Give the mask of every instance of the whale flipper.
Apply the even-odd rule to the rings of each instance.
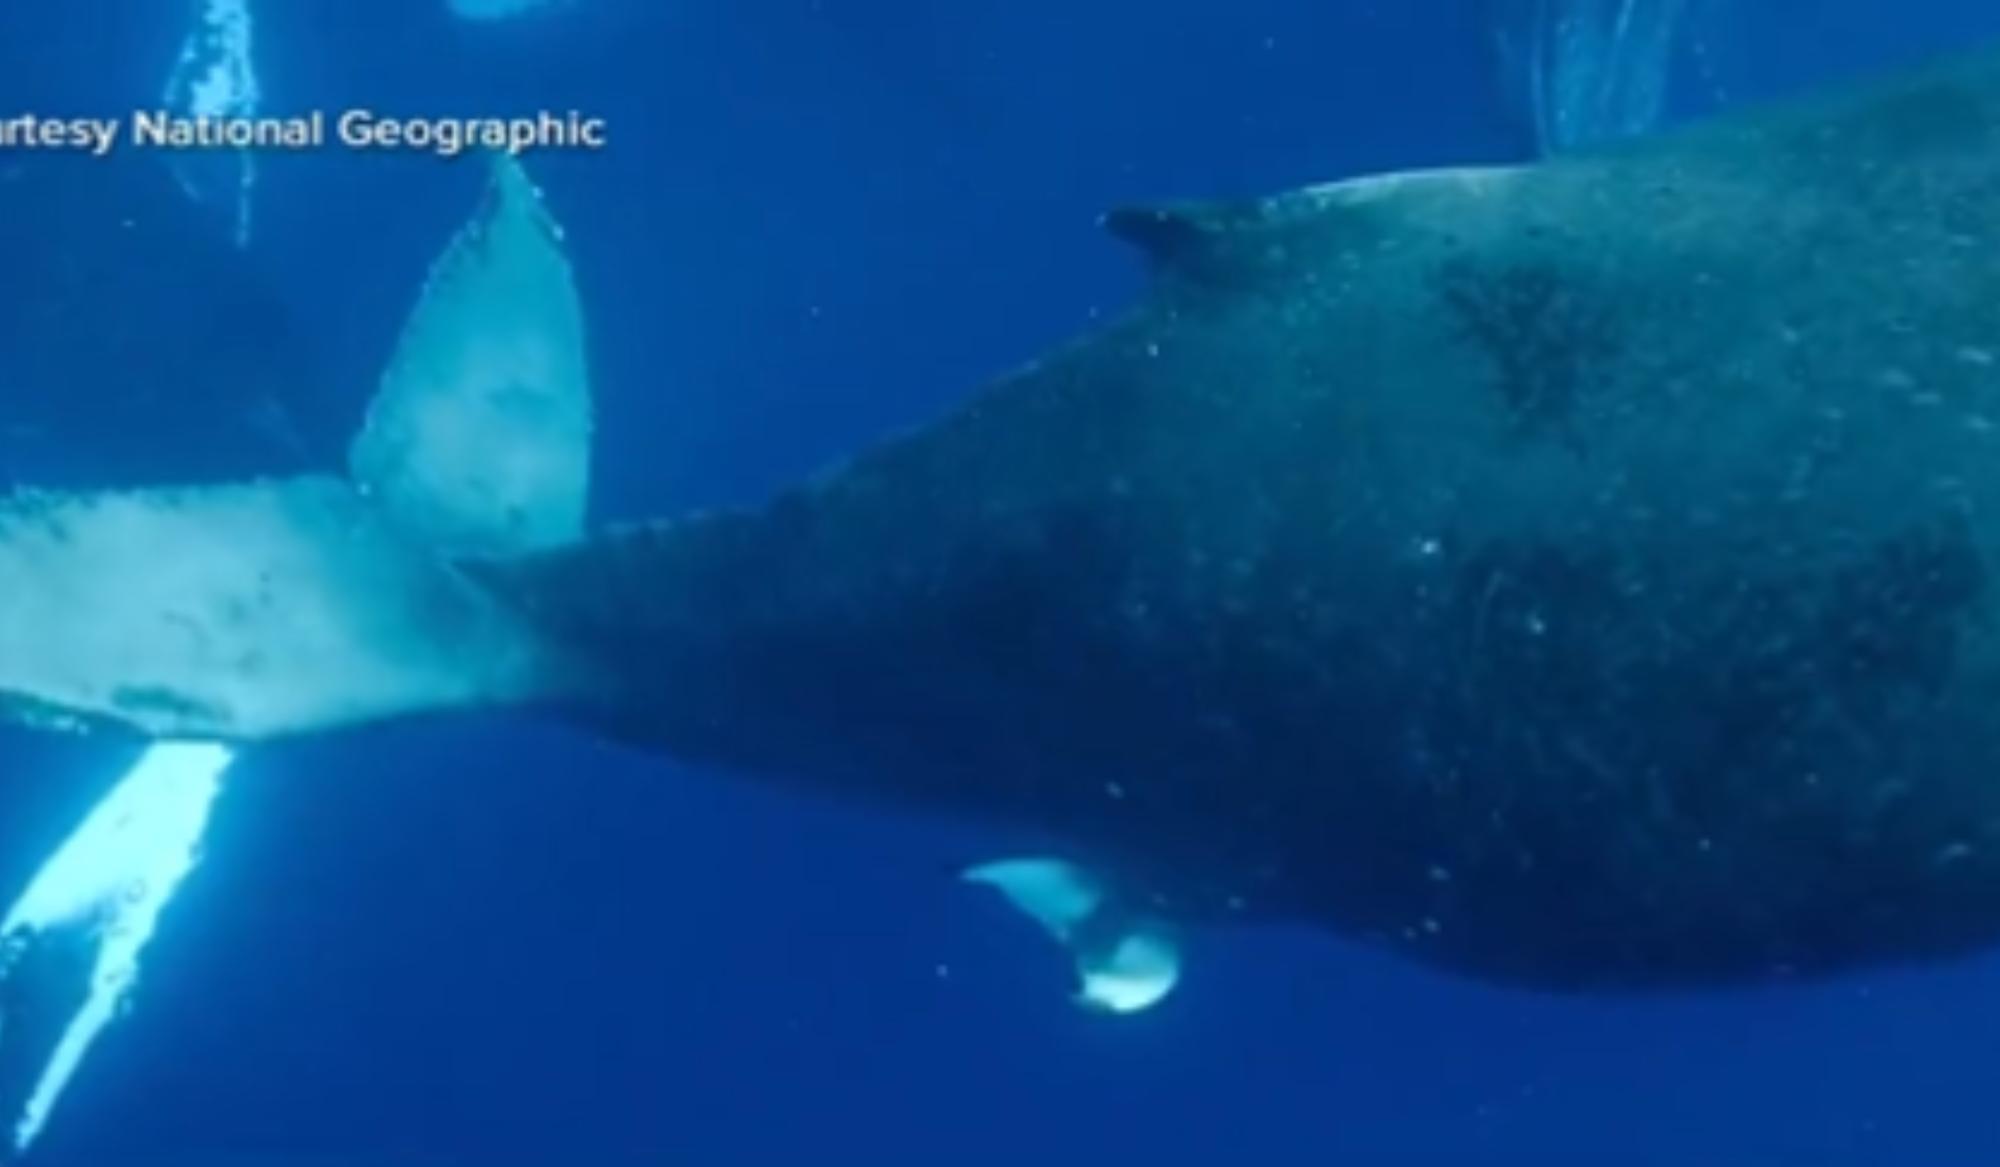
[[[991,862],[971,867],[961,874],[966,881],[994,888],[1014,906],[1037,923],[1073,957],[1078,983],[1075,999],[1080,1007],[1110,1014],[1131,1014],[1151,1009],[1175,989],[1180,975],[1180,946],[1169,927],[1128,903],[1106,881],[1082,866],[1059,858],[1025,857]]]
[[[34,990],[44,982],[23,969],[57,955],[43,948],[76,940],[90,950],[84,973],[84,997],[52,1046],[44,1068],[18,1106],[9,1141],[12,1152],[24,1152],[37,1137],[97,1036],[118,1014],[138,979],[139,959],[168,903],[197,862],[209,815],[234,754],[214,744],[172,743],[154,746],[41,869],[0,923],[0,1037],[13,1041],[8,1024],[58,1005],[40,1000]]]

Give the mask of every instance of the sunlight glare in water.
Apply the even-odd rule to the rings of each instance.
[[[95,1038],[113,1018],[136,986],[138,961],[160,915],[194,865],[223,775],[235,756],[228,748],[215,744],[167,742],[153,745],[42,868],[0,924],[0,990],[8,990],[23,961],[31,960],[38,946],[52,939],[77,940],[96,952],[88,972],[87,996],[70,1020],[17,1119],[11,1141],[17,1153],[31,1145]],[[0,1012],[0,1037],[9,1019]]]
[[[507,20],[568,6],[575,0],[448,0],[449,9],[461,19],[478,22]]]
[[[1542,154],[1557,154],[1647,132],[1657,127],[1665,112],[1677,45],[1690,0],[1497,0],[1497,31],[1503,63]]]

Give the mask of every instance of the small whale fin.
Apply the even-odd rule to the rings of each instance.
[[[1078,977],[1077,1004],[1091,1010],[1120,1015],[1142,1012],[1161,1002],[1176,986],[1180,975],[1180,945],[1165,924],[1132,908],[1104,881],[1078,864],[1055,858],[1029,857],[996,861],[968,868],[961,876],[965,881],[994,888],[1071,953]]]
[[[1463,202],[1504,189],[1508,178],[1520,170],[1509,166],[1471,166],[1383,173],[1339,180],[1257,199],[1114,208],[1099,219],[1104,230],[1139,249],[1158,275],[1202,283],[1224,283],[1268,275],[1273,269],[1312,258],[1314,247],[1353,242],[1380,232],[1385,224],[1427,214],[1446,222]]]
[[[1121,206],[1105,212],[1099,223],[1107,232],[1137,248],[1154,263],[1169,267],[1178,265],[1214,246],[1221,235],[1241,218],[1232,208],[1222,205]]]
[[[568,542],[582,535],[588,500],[593,419],[583,311],[559,226],[517,158],[496,153],[483,203],[433,265],[348,456],[353,482],[411,535],[452,557],[512,555]]]
[[[1111,235],[1137,248],[1148,262],[1155,277],[1186,280],[1199,283],[1226,282],[1233,273],[1251,274],[1258,267],[1257,229],[1265,225],[1256,202],[1214,202],[1113,208],[1100,217],[1100,226]]]

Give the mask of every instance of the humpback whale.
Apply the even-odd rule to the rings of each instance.
[[[175,737],[245,742],[399,716],[527,706],[673,757],[839,795],[1018,825],[1065,859],[968,872],[1010,892],[1065,941],[1157,962],[1164,925],[1303,921],[1469,977],[1550,991],[1631,991],[1798,979],[1969,953],[2000,941],[2000,263],[2000,52],[1992,52],[1543,164],[1369,176],[1252,201],[1115,211],[1106,223],[1153,267],[1152,288],[1125,315],[986,387],[954,411],[755,506],[603,528],[578,539],[443,548],[367,473],[105,494],[20,494],[0,509],[0,688],[16,715]]]

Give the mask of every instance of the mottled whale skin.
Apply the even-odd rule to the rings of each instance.
[[[956,412],[760,507],[633,528],[486,573],[550,635],[598,662],[601,682],[567,711],[605,732],[679,757],[827,791],[1018,824],[1113,872],[1140,898],[1179,920],[1305,921],[1488,981],[1572,991],[1762,982],[1963,953],[2000,941],[2000,662],[1994,580],[2000,549],[2000,54],[1988,53],[1857,90],[1728,118],[1638,146],[1534,167],[1365,179],[1249,204],[1113,214],[1159,268],[1154,288],[1128,316],[984,390]]]

